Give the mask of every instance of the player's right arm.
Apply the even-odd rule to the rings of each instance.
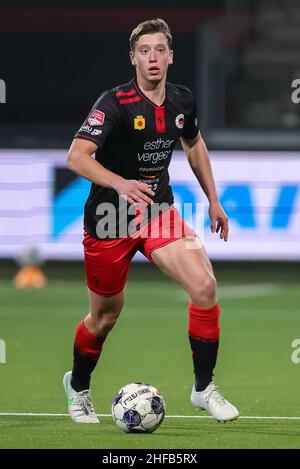
[[[156,194],[152,191],[151,186],[136,180],[127,180],[113,172],[107,169],[92,157],[92,155],[98,148],[97,144],[89,140],[85,139],[75,138],[72,143],[68,153],[67,166],[70,170],[83,177],[100,186],[110,188],[116,190],[120,196],[125,197],[130,204],[135,203],[150,204],[154,203],[146,194],[152,195]]]

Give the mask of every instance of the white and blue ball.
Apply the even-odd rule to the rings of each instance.
[[[121,388],[115,397],[112,406],[112,416],[117,426],[123,431],[128,433],[151,432],[155,431],[160,425],[164,419],[166,408],[164,398],[156,388],[148,384],[142,383],[130,383]]]

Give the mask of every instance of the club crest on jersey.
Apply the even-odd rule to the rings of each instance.
[[[105,113],[101,111],[97,110],[94,110],[88,119],[88,122],[90,126],[102,126],[104,122],[105,117]]]
[[[139,115],[140,116],[136,116],[136,118],[134,120],[134,129],[137,130],[141,130],[145,129],[145,118],[143,116]]]
[[[184,114],[181,114],[177,115],[177,116],[175,120],[176,126],[180,129],[182,129],[184,124]]]

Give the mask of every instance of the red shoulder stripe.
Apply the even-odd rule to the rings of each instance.
[[[119,102],[121,105],[128,104],[135,102],[141,101],[142,98],[139,96],[135,96],[137,97],[125,99],[121,99]]]
[[[117,97],[126,96],[131,96],[135,94],[136,94],[136,90],[134,89],[130,90],[129,92],[125,92],[123,91],[117,92],[115,96]]]

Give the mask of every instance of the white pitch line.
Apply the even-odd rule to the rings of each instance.
[[[21,413],[12,412],[8,413],[0,413],[0,417],[3,416],[16,416],[49,417],[69,417],[69,414],[65,413]],[[300,420],[300,416],[239,416],[239,419],[251,419],[272,420]],[[212,416],[188,415],[166,415],[165,418],[176,418],[180,419],[182,418],[203,419],[212,419]],[[100,417],[112,417],[111,414],[96,414]]]

